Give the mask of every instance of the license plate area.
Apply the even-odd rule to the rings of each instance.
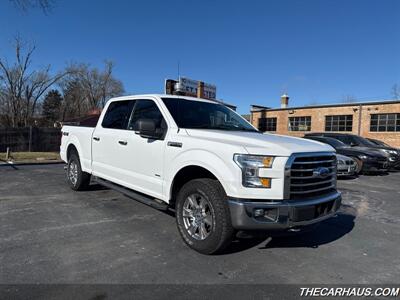
[[[291,221],[296,222],[308,221],[311,220],[322,217],[326,215],[331,213],[333,209],[335,201],[333,200],[331,201],[322,203],[314,205],[304,206],[294,207],[292,211]]]

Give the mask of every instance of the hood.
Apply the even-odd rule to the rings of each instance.
[[[362,148],[367,148],[377,150],[383,149],[388,150],[393,150],[397,151],[398,149],[388,146],[383,145],[367,144],[359,146],[355,146],[357,147]]]
[[[343,155],[351,156],[366,155],[377,157],[385,157],[387,156],[378,150],[373,148],[356,146],[356,147],[337,148],[337,153],[339,153]]]
[[[334,152],[335,150],[329,145],[307,139],[271,134],[266,133],[264,134],[255,132],[235,131],[212,130],[194,129],[186,129],[188,135],[196,138],[227,144],[244,147],[249,154],[284,156],[289,156],[293,153],[308,152]]]
[[[348,160],[352,160],[353,159],[349,157],[341,154],[336,154],[337,160],[348,161]]]

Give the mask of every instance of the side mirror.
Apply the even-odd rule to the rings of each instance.
[[[140,135],[140,136],[144,138],[155,139],[160,139],[163,133],[158,130],[157,130],[155,121],[151,119],[139,119],[135,124],[134,129],[135,133]]]

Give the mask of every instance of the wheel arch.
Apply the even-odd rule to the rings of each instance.
[[[178,170],[173,178],[169,191],[169,202],[171,207],[175,208],[176,197],[179,191],[183,185],[190,181],[194,179],[203,178],[208,178],[216,180],[223,186],[222,181],[211,171],[207,168],[203,166],[195,164],[190,164],[192,165],[187,165],[183,167]]]
[[[74,151],[79,157],[79,152],[76,146],[72,143],[70,143],[67,148],[66,154],[67,160],[68,161]]]

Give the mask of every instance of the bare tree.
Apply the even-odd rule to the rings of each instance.
[[[49,13],[54,4],[55,0],[8,0],[11,2],[19,9],[23,11],[28,11],[29,9],[36,8],[40,8],[45,14]]]
[[[35,50],[35,46],[26,47],[22,42],[18,36],[15,40],[15,63],[9,64],[6,59],[0,58],[0,89],[2,92],[2,109],[9,119],[9,125],[13,127],[24,126],[28,126],[37,109],[38,102],[49,87],[50,87],[63,77],[66,73],[60,73],[53,76],[50,75],[50,66],[36,70],[31,70],[32,56]]]
[[[400,86],[398,84],[394,84],[392,88],[391,94],[392,92],[393,99],[400,99]]]
[[[100,87],[100,99],[101,107],[104,107],[108,98],[123,95],[124,91],[123,85],[121,81],[114,78],[112,74],[113,67],[113,63],[110,61],[105,61],[105,68],[102,74],[100,74],[102,84]]]
[[[64,92],[64,97],[66,102],[76,103],[75,104],[79,111],[75,111],[80,115],[83,114],[92,109],[105,107],[104,106],[108,98],[122,95],[124,91],[122,83],[113,76],[113,63],[109,61],[105,61],[104,71],[97,68],[93,68],[88,64],[71,64],[67,69],[69,75],[63,80],[61,86]]]

